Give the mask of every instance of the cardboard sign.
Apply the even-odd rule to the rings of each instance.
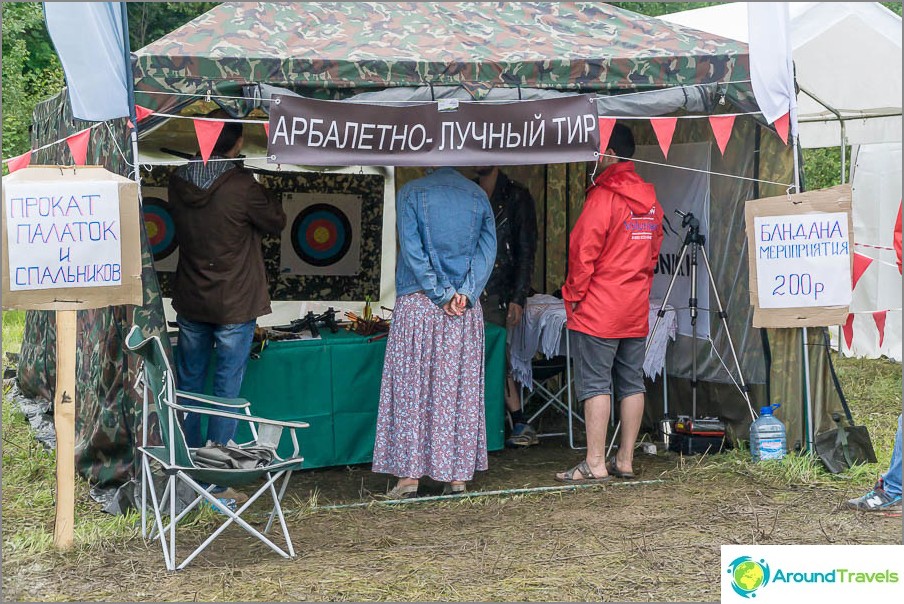
[[[829,189],[748,201],[745,210],[750,269],[750,289],[751,303],[754,307],[753,326],[770,328],[828,326],[844,323],[851,303],[853,250],[850,184]]]
[[[142,305],[141,261],[139,231],[138,186],[135,182],[96,166],[72,168],[33,166],[3,177],[3,231],[2,236],[3,266],[3,308],[58,310],[74,310],[128,304]]]

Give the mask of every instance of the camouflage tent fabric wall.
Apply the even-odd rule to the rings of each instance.
[[[129,479],[137,469],[135,447],[142,431],[141,398],[131,387],[137,375],[137,363],[134,356],[126,354],[123,347],[124,337],[134,322],[148,335],[162,335],[165,331],[163,305],[146,234],[142,229],[141,249],[144,298],[142,307],[125,306],[78,311],[76,419],[76,466],[79,474],[99,486],[119,484]],[[55,383],[55,313],[48,311],[28,311],[19,365],[18,384],[22,394],[30,398],[45,398],[53,402]],[[74,119],[65,89],[61,94],[36,106],[31,143],[35,148],[90,127],[92,123]],[[129,177],[127,162],[121,151],[127,138],[126,119],[91,129],[87,163],[103,166],[110,171]],[[59,144],[35,153],[32,164],[73,165],[68,145]]]
[[[373,299],[379,299],[381,271],[384,193],[384,177],[373,174],[338,174],[309,172],[287,173],[273,173],[256,176],[269,194],[279,198],[287,192],[361,195],[361,229],[360,270],[356,275],[300,276],[282,274],[280,270],[281,240],[280,236],[268,236],[263,239],[264,259],[270,291],[270,298],[274,301],[339,300],[357,301],[369,296]],[[145,187],[166,187],[175,168],[168,166],[157,166],[141,181]],[[172,298],[174,272],[157,272],[163,297]]]
[[[241,97],[243,89],[261,82],[286,87],[306,96],[341,99],[364,91],[403,86],[460,85],[478,99],[495,87],[528,87],[610,94],[716,82],[731,106],[742,111],[757,110],[750,88],[747,46],[600,3],[279,3],[231,2],[222,4],[136,53],[136,103],[161,112],[197,113],[207,94]],[[160,288],[153,267],[146,235],[142,236],[145,307],[81,312],[79,359],[79,471],[94,482],[113,483],[126,479],[133,471],[133,448],[141,425],[132,385],[134,360],[123,356],[121,340],[133,320],[151,336],[165,330]],[[572,164],[529,169],[512,176],[528,185],[543,206],[538,213],[543,241],[534,284],[539,291],[556,290],[565,278],[567,235],[580,211],[587,175],[585,167]],[[719,229],[712,255],[730,259],[714,267],[718,286],[728,292],[724,303],[736,313],[732,321],[744,322],[748,312],[742,202],[754,197],[780,194],[741,180],[713,178],[712,205],[720,204]],[[738,119],[735,127],[743,145],[729,145],[725,158],[713,154],[713,170],[790,183],[791,152],[767,132],[755,145],[758,127],[751,118]],[[20,388],[29,395],[52,397],[54,335],[52,313],[29,313],[20,369]],[[34,145],[51,142],[86,126],[71,119],[65,94],[40,105],[35,112]],[[88,159],[123,174],[126,170],[119,153],[126,141],[123,119],[109,132],[105,126],[93,130]],[[773,400],[779,392],[788,404],[801,403],[793,354],[772,366]],[[817,355],[811,355],[812,382],[825,397],[817,401],[819,416],[838,406]],[[764,382],[767,370],[757,358],[757,330],[746,329],[738,347],[751,352],[744,369]],[[675,141],[707,138],[705,119],[680,122]],[[213,99],[233,115],[247,115],[256,105],[247,99]],[[794,351],[796,332],[774,329],[769,335],[775,349]],[[38,154],[34,161],[70,163],[67,146],[58,145]],[[713,358],[701,359],[705,377],[722,386]],[[640,143],[653,141],[649,126],[640,126]],[[160,124],[165,118],[153,117],[141,123],[144,130]],[[689,361],[687,354],[678,354],[676,371]],[[720,346],[718,327],[713,337]]]

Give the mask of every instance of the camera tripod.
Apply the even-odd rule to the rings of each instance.
[[[750,399],[748,386],[744,380],[737,354],[727,323],[727,314],[724,310],[718,293],[709,261],[704,247],[705,237],[700,232],[700,221],[691,213],[676,209],[675,212],[682,217],[681,227],[688,229],[675,268],[653,326],[648,337],[645,352],[648,351],[654,335],[663,317],[677,277],[686,256],[690,249],[690,276],[691,290],[688,304],[692,328],[692,375],[691,379],[692,395],[692,419],[697,420],[697,390],[698,386],[697,373],[697,322],[698,314],[697,281],[698,257],[702,257],[714,298],[718,315],[721,321],[738,375],[738,387],[749,408],[752,419],[756,418]],[[663,410],[668,419],[668,407]]]

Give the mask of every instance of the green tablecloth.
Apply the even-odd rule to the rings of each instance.
[[[334,335],[324,328],[321,340],[270,342],[259,359],[249,360],[240,395],[252,402],[252,413],[276,419],[301,420],[310,423],[310,428],[298,431],[305,468],[369,463],[372,459],[386,338],[368,344],[366,337],[342,330]],[[492,324],[486,324],[486,391],[485,402],[488,450],[498,450],[504,448],[504,416],[505,329]],[[280,446],[280,454],[291,454],[291,442],[285,434]],[[250,438],[246,425],[242,423],[236,440],[241,442]]]

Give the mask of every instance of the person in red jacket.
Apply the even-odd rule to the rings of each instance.
[[[603,482],[615,476],[633,479],[633,453],[643,414],[645,389],[643,371],[646,337],[648,333],[649,297],[662,240],[662,208],[657,201],[654,188],[637,174],[631,160],[635,149],[633,133],[624,124],[616,124],[605,152],[600,158],[598,167],[603,170],[588,191],[583,210],[570,236],[568,274],[562,290],[575,360],[575,381],[578,400],[584,401],[587,441],[586,458],[573,468],[556,475],[557,480],[568,483]],[[605,457],[605,445],[610,412],[610,398],[613,394],[621,405],[621,437],[617,455],[608,461]]]
[[[901,274],[902,270],[902,207],[899,203],[899,209],[893,233],[893,239],[897,265]]]

